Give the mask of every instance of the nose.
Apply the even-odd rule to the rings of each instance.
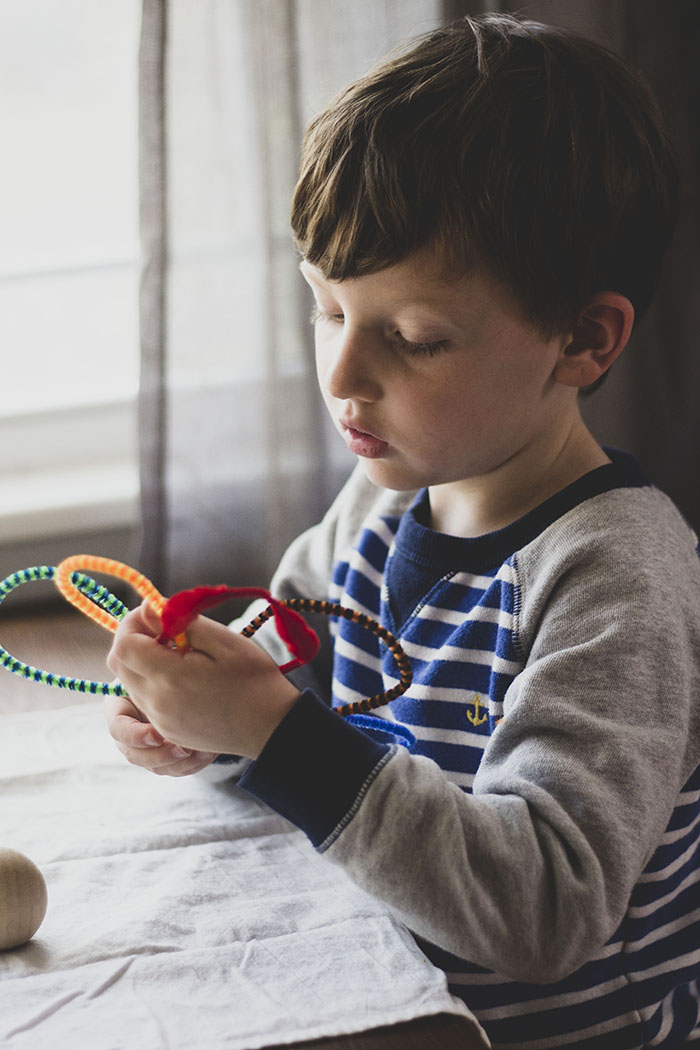
[[[374,402],[382,397],[380,370],[381,349],[375,343],[370,333],[355,328],[346,322],[338,332],[328,340],[320,350],[321,380],[327,394],[336,400],[354,400]]]

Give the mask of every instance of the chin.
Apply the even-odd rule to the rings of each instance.
[[[359,459],[366,477],[375,485],[390,490],[400,492],[409,492],[416,491],[432,483],[416,472],[392,463],[388,460]]]

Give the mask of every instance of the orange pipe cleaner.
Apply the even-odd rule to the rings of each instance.
[[[201,612],[233,597],[256,597],[265,599],[273,609],[278,633],[294,658],[279,669],[285,673],[312,660],[319,648],[318,637],[298,613],[286,607],[263,588],[216,586],[201,586],[179,592],[166,600],[149,580],[133,568],[121,562],[103,557],[90,555],[74,555],[64,560],[56,568],[55,583],[62,595],[79,610],[102,626],[113,632],[118,628],[119,620],[80,591],[72,579],[73,573],[82,570],[102,573],[124,580],[160,614],[163,629],[158,641],[185,652],[188,647],[186,628]]]

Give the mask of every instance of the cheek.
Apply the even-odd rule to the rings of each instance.
[[[422,441],[428,449],[451,435],[457,440],[487,439],[499,441],[499,433],[505,439],[507,434],[535,421],[546,383],[546,375],[540,364],[525,355],[516,359],[489,360],[481,366],[456,370],[440,384],[432,389],[426,384],[413,393],[412,400],[420,411]]]
[[[315,356],[316,376],[324,398],[328,399],[326,392],[326,388],[328,375],[332,367],[334,358],[333,349],[328,338],[324,339],[318,331],[315,333]]]
[[[317,338],[315,352],[315,366],[317,382],[324,402],[328,404],[330,399],[327,393],[326,385],[326,377],[328,369],[328,354],[323,348],[319,346]]]
[[[503,417],[511,418],[536,412],[551,388],[554,359],[552,349],[546,344],[524,338],[516,330],[510,339],[506,336],[501,343],[494,343],[494,353],[484,361],[479,384],[482,404],[490,406],[490,410]]]
[[[411,444],[418,455],[434,458],[436,454],[449,455],[448,449],[472,442],[475,436],[482,434],[489,417],[493,412],[492,406],[475,392],[469,384],[453,382],[438,390],[432,391],[424,388],[402,402],[404,425],[410,432]]]

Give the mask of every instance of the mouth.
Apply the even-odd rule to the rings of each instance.
[[[364,458],[373,459],[382,457],[388,449],[388,442],[369,432],[340,420],[340,425],[348,447],[354,454]]]

